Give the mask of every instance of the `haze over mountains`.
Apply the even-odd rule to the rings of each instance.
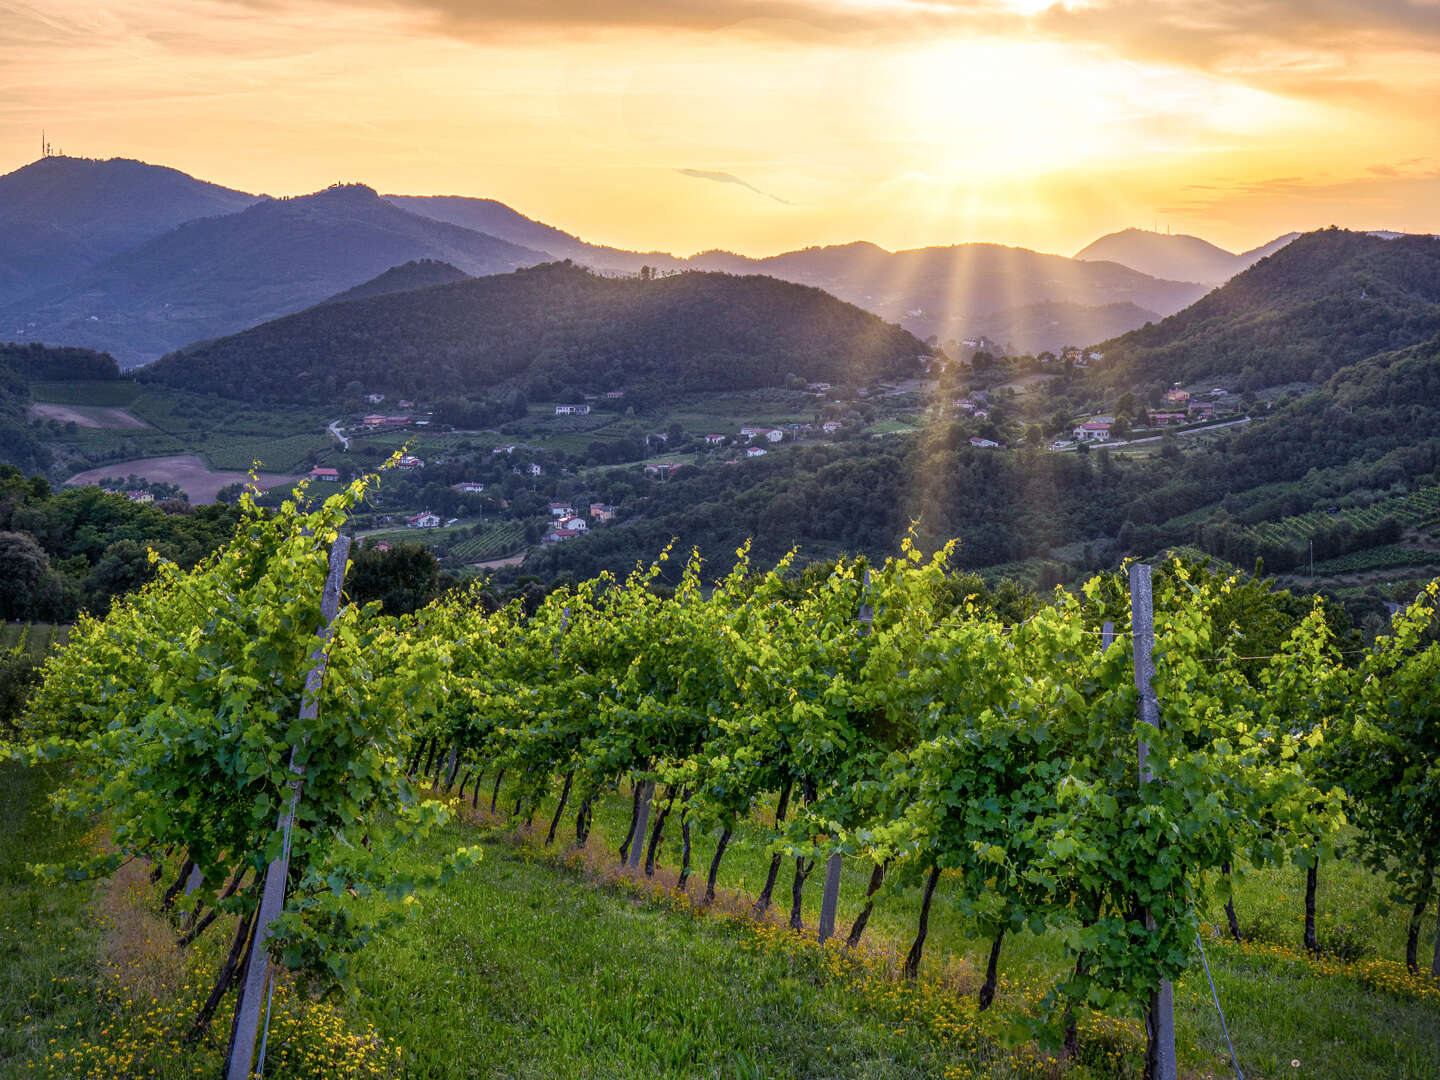
[[[1075,260],[1116,262],[1154,277],[1214,285],[1221,284],[1292,241],[1299,233],[1289,233],[1242,254],[1234,254],[1197,237],[1130,228],[1098,238],[1074,256]]]
[[[1230,264],[1239,269],[1286,239],[1237,257],[1194,238],[1132,236],[1135,230],[1100,239],[1074,259],[992,244],[966,244],[892,252],[866,242],[809,248],[760,259],[713,250],[686,258],[597,246],[488,198],[383,196],[362,185],[341,185],[303,197],[275,199],[227,189],[166,168],[120,159],[102,162],[50,156],[0,178],[0,337],[111,350],[126,368],[146,363],[175,348],[235,331],[316,304],[413,260],[440,260],[472,276],[565,258],[605,272],[700,270],[768,275],[821,288],[939,343],[984,335],[1025,352],[1092,342],[1177,312],[1204,294]]]

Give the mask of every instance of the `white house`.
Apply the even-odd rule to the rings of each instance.
[[[753,458],[763,456],[768,452],[765,449],[757,446],[758,447],[748,447],[746,450],[746,457]]]
[[[424,461],[418,457],[413,455],[404,455],[399,460],[398,467],[405,470],[412,470],[424,467]]]
[[[406,518],[407,528],[434,528],[441,526],[441,520],[439,516],[428,510]]]
[[[583,404],[557,404],[554,408],[555,415],[586,415],[590,413],[591,409],[590,405],[581,403]]]
[[[707,445],[714,446],[720,445],[725,441],[725,436],[721,434],[708,434],[704,436],[704,440]]]
[[[1074,428],[1072,434],[1077,442],[1101,442],[1109,440],[1111,433],[1111,421],[1090,420]]]
[[[312,478],[320,481],[333,482],[339,483],[340,479],[340,475],[337,469],[326,467],[317,466],[312,469],[308,475]]]
[[[561,502],[551,502],[549,505],[549,511],[552,517],[559,519],[563,519],[567,517],[573,516],[574,512],[572,504]]]
[[[453,488],[461,493],[474,494],[483,493],[485,486],[482,482],[461,482],[453,485]]]
[[[529,475],[537,477],[542,475],[542,467],[537,463],[530,463],[527,468]]]
[[[572,531],[583,532],[588,529],[588,524],[584,518],[573,515],[569,515],[560,519],[557,525],[558,529]]]
[[[999,446],[998,442],[977,436],[978,437],[971,437],[969,441],[972,447],[983,448],[995,448]]]
[[[826,434],[832,434],[839,430],[842,425],[839,421],[829,420],[822,423],[822,431]]]

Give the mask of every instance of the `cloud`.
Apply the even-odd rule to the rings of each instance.
[[[735,184],[745,188],[755,193],[790,207],[794,204],[784,199],[758,188],[744,180],[728,172],[710,171],[684,168],[674,170],[684,176],[722,183]]]

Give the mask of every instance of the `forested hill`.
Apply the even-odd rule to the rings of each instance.
[[[819,290],[763,277],[694,272],[650,279],[601,277],[565,262],[312,309],[173,354],[140,373],[145,380],[251,400],[323,402],[354,381],[367,391],[417,396],[493,393],[498,385],[520,386],[531,396],[557,396],[644,387],[653,395],[674,391],[743,389],[782,385],[790,373],[809,380],[863,383],[875,377],[914,374],[927,347],[907,332]]]
[[[343,302],[410,290],[467,279],[470,275],[443,260],[429,259],[418,259],[393,267],[375,277],[334,296],[327,302]]]
[[[1440,332],[1440,239],[1421,237],[1386,239],[1334,228],[1303,235],[1182,311],[1161,321],[1099,345],[1103,359],[1093,370],[1107,385],[1128,387],[1229,378],[1242,390],[1296,381],[1322,382],[1342,367],[1381,352],[1418,344]]]

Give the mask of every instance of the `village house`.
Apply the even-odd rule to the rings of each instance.
[[[400,408],[414,408],[415,402],[411,400],[400,400],[398,404]]]
[[[379,414],[371,414],[362,417],[362,425],[368,429],[383,427],[386,421],[386,417]]]
[[[559,404],[555,405],[554,410],[555,415],[586,415],[590,413],[591,407],[587,404]]]
[[[1111,420],[1092,419],[1074,428],[1072,433],[1075,440],[1079,442],[1101,442],[1109,440],[1111,433]]]
[[[308,474],[310,478],[320,481],[333,482],[340,482],[340,475],[338,470],[334,468],[315,466]]]
[[[527,467],[527,471],[533,478],[542,475],[543,469],[538,463],[530,463]]]
[[[807,390],[814,392],[823,392],[828,391],[833,387],[827,382],[811,382],[807,384]]]
[[[644,470],[646,474],[660,478],[667,478],[680,468],[685,466],[681,463],[654,463],[645,465]]]
[[[505,445],[497,446],[492,449],[492,454],[501,454],[499,453],[511,454],[518,448],[516,444],[507,444]]]
[[[725,440],[725,436],[721,434],[708,434],[704,436],[704,440],[707,445],[716,446],[723,444]]]
[[[969,442],[972,447],[983,448],[995,448],[999,446],[998,442],[988,439],[976,436],[970,438]]]
[[[822,424],[822,431],[826,434],[832,434],[840,429],[842,425],[839,421],[832,420],[826,421]]]
[[[749,426],[739,429],[739,434],[742,438],[751,439],[763,437],[769,442],[778,443],[784,439],[784,429],[774,428]]]
[[[412,470],[424,467],[424,461],[418,457],[413,455],[404,455],[399,460],[398,464],[399,468],[406,470]]]
[[[412,418],[408,416],[385,416],[382,427],[400,427],[409,426],[412,422]]]
[[[385,395],[382,393],[369,393],[365,395],[365,399],[368,403],[375,404],[379,404],[385,400]]]
[[[1186,412],[1150,412],[1149,417],[1152,426],[1161,427],[1184,423],[1186,419]]]
[[[1168,391],[1165,395],[1164,400],[1166,405],[1171,406],[1184,406],[1190,401],[1191,397],[1189,392],[1177,387]]]
[[[1203,401],[1190,401],[1188,411],[1191,418],[1196,419],[1209,419],[1213,414],[1214,406],[1213,402]]]
[[[613,505],[602,503],[591,503],[589,509],[590,517],[599,522],[607,522],[615,519],[617,507]]]
[[[549,505],[549,511],[552,517],[561,519],[574,515],[573,505],[563,502],[551,502]]]
[[[544,534],[541,539],[542,546],[548,546],[564,541],[574,539],[582,534],[579,530],[562,529],[556,528]]]
[[[475,494],[482,493],[486,486],[480,482],[461,482],[456,484],[452,485],[453,489],[461,493],[470,494]]]
[[[146,504],[154,502],[154,497],[151,492],[143,490],[127,490],[124,494],[129,501],[136,503]]]
[[[427,510],[406,518],[406,526],[413,529],[440,527],[441,523],[441,517]]]
[[[588,523],[584,518],[571,514],[560,519],[557,523],[557,528],[562,531],[572,531],[583,532],[588,530]]]
[[[625,391],[609,391],[604,394],[606,399],[613,400],[622,399],[625,395]]]
[[[746,448],[746,456],[749,458],[753,458],[765,455],[767,452],[764,448],[756,446]]]

